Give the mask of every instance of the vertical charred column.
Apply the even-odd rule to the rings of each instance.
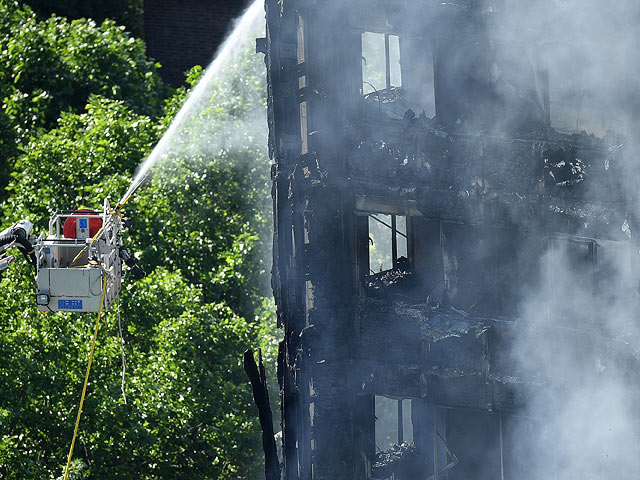
[[[434,23],[433,44],[435,100],[436,115],[440,123],[451,131],[460,130],[480,120],[488,120],[487,115],[490,111],[489,87],[490,65],[489,46],[481,20],[471,0],[461,2],[444,4],[437,12],[438,21]]]
[[[284,329],[284,339],[280,348],[278,372],[281,392],[286,479],[349,479],[365,477],[362,455],[354,449],[364,447],[353,424],[372,422],[371,399],[355,397],[350,383],[355,327],[355,300],[358,293],[356,259],[358,252],[353,240],[358,226],[354,213],[354,199],[344,187],[346,154],[345,119],[354,94],[359,95],[360,66],[359,35],[347,29],[345,12],[349,7],[337,1],[318,3],[302,0],[267,0],[267,59],[269,90],[270,153],[273,159],[274,235],[273,287],[278,309],[278,322]]]
[[[354,412],[356,400],[350,384],[354,335],[354,305],[357,294],[353,273],[357,254],[354,249],[355,221],[353,200],[344,188],[346,151],[345,121],[353,90],[354,66],[359,67],[360,54],[353,55],[351,51],[359,46],[359,36],[347,29],[348,3],[334,1],[314,4],[310,2],[299,11],[304,23],[305,55],[305,85],[300,101],[306,102],[308,119],[308,151],[303,157],[299,174],[303,177],[305,242],[307,330],[302,339],[310,380],[309,390],[310,434],[313,479],[339,480],[356,478],[356,463],[362,461],[361,456],[354,452]]]
[[[305,460],[309,455],[309,445],[300,436],[305,433],[304,408],[299,385],[303,384],[301,365],[300,334],[305,325],[304,298],[300,281],[302,277],[300,249],[295,246],[300,243],[299,199],[291,189],[291,180],[300,152],[300,129],[296,102],[297,78],[297,61],[296,54],[297,32],[295,1],[265,0],[266,17],[267,51],[266,55],[268,95],[269,152],[273,161],[272,172],[273,187],[274,221],[272,284],[277,307],[278,324],[284,331],[278,357],[278,376],[280,391],[284,465],[285,479],[309,478],[305,475]]]

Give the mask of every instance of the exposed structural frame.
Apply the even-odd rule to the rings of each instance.
[[[273,285],[279,326],[285,331],[278,358],[285,479],[379,479],[514,479],[527,470],[526,460],[514,452],[512,430],[529,398],[545,386],[543,380],[521,376],[507,353],[523,327],[517,320],[523,285],[532,280],[553,282],[558,275],[552,262],[542,271],[538,266],[548,253],[560,246],[590,288],[598,289],[606,279],[606,263],[613,252],[638,250],[637,240],[626,233],[624,225],[636,227],[617,182],[616,156],[621,142],[614,136],[602,139],[584,133],[566,134],[551,127],[548,71],[532,71],[530,80],[542,89],[535,102],[526,92],[505,100],[505,112],[492,104],[500,86],[480,82],[474,75],[490,78],[489,41],[483,35],[487,12],[441,2],[351,2],[299,0],[266,0],[267,37],[257,44],[267,57],[269,148],[273,161],[274,243]],[[589,350],[634,356],[628,347],[599,331],[597,319],[559,318],[554,337]],[[363,65],[364,33],[382,36],[380,85],[370,83]],[[394,401],[396,447],[378,445],[383,402]],[[402,85],[391,84],[389,36],[399,36]],[[380,237],[388,234],[390,266],[379,271],[370,244],[383,249]],[[554,318],[562,300],[552,294],[540,308]],[[428,97],[435,109],[428,115],[413,106]],[[433,19],[418,31],[411,26],[417,18]],[[484,445],[482,467],[477,467],[476,445]],[[469,55],[463,62],[450,60],[453,51]],[[486,131],[482,126],[499,124],[502,130]],[[498,122],[508,109],[510,122]]]

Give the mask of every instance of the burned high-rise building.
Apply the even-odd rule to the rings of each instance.
[[[616,115],[591,89],[571,88],[585,79],[582,71],[548,58],[550,32],[541,21],[527,29],[527,6],[521,2],[460,0],[455,2],[266,0],[267,37],[257,44],[266,55],[269,95],[268,111],[275,219],[273,285],[283,337],[278,366],[286,479],[542,479],[532,465],[553,457],[553,439],[533,453],[522,440],[545,420],[529,408],[532,398],[562,398],[567,389],[560,364],[556,376],[536,368],[537,347],[549,346],[569,352],[577,364],[593,365],[593,375],[607,375],[613,363],[638,368],[634,345],[606,327],[601,312],[575,305],[611,290],[620,275],[616,259],[625,258],[632,271],[637,264],[631,196],[622,183],[624,139],[633,116]],[[553,478],[557,465],[550,459],[546,478]],[[510,9],[515,2],[524,6],[517,18]],[[636,285],[624,292],[633,303]],[[548,0],[549,13],[562,7]],[[531,317],[542,319],[536,331]],[[627,91],[628,106],[635,97]]]

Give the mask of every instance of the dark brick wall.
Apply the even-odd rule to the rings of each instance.
[[[184,83],[184,72],[196,65],[206,66],[212,59],[217,47],[221,44],[232,25],[231,21],[240,15],[248,4],[247,0],[144,0],[144,30],[148,55],[162,64],[160,75],[168,83],[175,86]]]

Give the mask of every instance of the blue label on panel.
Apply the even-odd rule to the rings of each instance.
[[[63,300],[59,299],[58,302],[58,309],[78,310],[83,308],[82,300]]]
[[[51,250],[48,246],[45,250],[45,251],[46,254],[50,254],[51,252]]]
[[[79,219],[79,228],[81,228],[86,229],[88,225],[88,219],[84,218],[80,218],[82,219]]]

